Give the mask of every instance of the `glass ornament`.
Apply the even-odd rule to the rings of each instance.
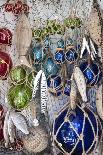
[[[51,75],[57,75],[58,74],[60,70],[60,66],[54,62],[53,58],[51,57],[47,58],[47,59],[44,64],[44,66],[43,64],[45,74],[47,77]]]
[[[15,84],[16,83],[17,84],[18,83],[19,84],[25,81],[26,79],[26,70],[21,66],[16,66],[16,67],[12,69],[10,73],[10,77],[11,81]]]
[[[48,37],[47,36],[44,40],[44,47],[46,48],[50,48],[51,42],[50,38]]]
[[[56,75],[52,75],[52,76],[48,78],[47,83],[49,92],[54,96],[60,96],[63,92],[63,88],[62,81],[61,77]]]
[[[64,88],[64,94],[68,96],[70,96],[71,86],[71,80],[66,80],[66,82]]]
[[[97,63],[93,62],[87,63],[89,62],[85,61],[80,64],[80,68],[84,75],[86,80],[86,83],[91,86],[93,86],[97,84],[98,84],[98,83],[102,78],[102,69],[101,68]]]
[[[12,61],[9,54],[8,54],[4,52],[1,52],[0,50],[0,79],[5,80],[7,77],[12,67]]]
[[[0,44],[2,44],[10,46],[12,43],[12,34],[10,30],[6,28],[0,28]]]
[[[24,84],[12,86],[9,90],[8,93],[8,101],[10,106],[18,110],[21,110],[28,106],[28,104],[30,100],[32,97],[32,89],[27,86],[25,82]]]
[[[80,19],[76,17],[72,17],[72,19],[70,16],[68,19],[67,17],[64,21],[65,26],[69,28],[70,27],[71,28],[80,27],[82,23]]]
[[[78,105],[77,104],[75,111],[75,112],[70,111],[69,113],[68,111],[68,107],[66,107],[56,115],[56,116],[53,128],[54,132],[53,133],[53,138],[56,145],[60,150],[62,152],[66,154],[73,154],[77,155],[88,154],[92,152],[96,147],[100,141],[101,140],[102,132],[102,125],[98,116],[88,108],[86,107],[83,108],[83,109]]]
[[[27,85],[32,88],[33,88],[33,83],[35,79],[37,73],[34,71],[33,71],[30,73],[29,74],[27,78]]]
[[[5,11],[8,12],[12,12],[13,10],[14,5],[11,3],[6,3],[5,6]]]
[[[68,50],[65,55],[66,59],[69,63],[73,63],[77,60],[78,56],[78,54],[77,54],[75,49],[72,48]]]
[[[46,57],[46,49],[44,48],[39,44],[33,48],[31,52],[31,58],[34,62],[35,63],[41,63]]]
[[[58,50],[60,51],[56,51],[55,56],[55,61],[58,63],[63,63],[65,60],[65,55],[64,50]]]

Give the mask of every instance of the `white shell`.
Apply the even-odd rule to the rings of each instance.
[[[74,74],[74,79],[76,83],[80,94],[82,98],[83,102],[87,102],[86,88],[86,84],[84,76],[82,72],[78,66],[77,65],[74,69],[73,76]]]
[[[71,85],[70,98],[70,103],[72,111],[74,108],[75,110],[76,105],[76,101],[77,93],[76,85],[74,80],[71,81]]]
[[[103,89],[101,84],[97,90],[96,95],[96,105],[98,114],[103,121],[103,106],[102,93]]]
[[[5,143],[5,147],[7,148],[9,143],[9,139],[8,128],[8,123],[10,112],[11,111],[7,111],[4,122],[3,132]]]
[[[15,127],[12,120],[10,116],[9,115],[8,126],[8,133],[10,138],[10,142],[13,143],[15,138]]]
[[[11,113],[10,111],[10,116],[13,122],[17,129],[21,131],[25,134],[29,134],[28,127],[25,119],[23,115],[18,112],[16,112],[12,111]]]

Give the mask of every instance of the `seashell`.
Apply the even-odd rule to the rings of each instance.
[[[34,152],[35,153],[43,151],[45,148],[46,150],[46,148],[48,144],[48,137],[45,131],[39,126],[38,127],[32,128],[30,128],[30,134],[25,136],[22,140],[23,140],[23,142],[25,149],[26,149],[30,152]]]
[[[99,46],[101,45],[101,40],[102,36],[101,38],[102,32],[101,20],[100,13],[97,7],[93,6],[92,10],[90,14],[90,16],[88,20],[88,23],[87,24],[90,35],[94,42]]]
[[[12,111],[11,113],[10,111],[10,115],[11,119],[18,130],[20,130],[25,134],[29,134],[28,127],[25,119],[23,115],[18,112],[16,112]]]
[[[76,82],[78,89],[83,101],[86,102],[87,102],[86,88],[86,82],[84,76],[82,72],[78,66],[75,66],[73,74],[75,82]]]
[[[10,112],[11,111],[7,111],[5,118],[4,123],[3,133],[5,142],[5,147],[7,148],[9,143],[9,139],[8,128],[8,123]]]
[[[101,84],[97,90],[96,95],[96,105],[98,114],[103,121],[103,104],[102,97],[102,93],[103,89]]]
[[[9,115],[8,124],[8,133],[10,138],[10,142],[13,143],[14,143],[15,139],[15,127],[12,120],[10,116]]]
[[[20,56],[21,64],[23,64],[29,67],[31,67],[26,59],[25,55],[26,55],[28,49],[31,43],[32,37],[32,31],[30,27],[31,27],[29,22],[28,19],[25,14],[22,14],[19,19],[16,27],[16,36],[15,34],[16,38],[16,43],[17,51],[18,51]]]
[[[70,102],[71,108],[72,110],[76,108],[76,102],[77,92],[76,85],[74,79],[72,79],[71,84],[70,98]]]

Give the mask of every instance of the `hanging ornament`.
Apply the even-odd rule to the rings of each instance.
[[[61,95],[62,93],[63,95],[63,86],[61,77],[56,75],[52,75],[52,76],[48,78],[47,83],[49,92],[54,96],[56,96],[56,97]]]
[[[94,85],[98,84],[98,83],[102,78],[102,70],[100,66],[96,63],[91,61],[89,64],[88,61],[84,61],[84,62],[80,64],[80,68],[84,75],[86,80],[86,83],[91,86],[95,86]]]
[[[71,86],[71,80],[66,80],[64,88],[64,94],[68,96],[70,96]]]
[[[70,49],[66,52],[65,56],[66,54],[66,60],[70,63],[74,63],[77,59],[78,56],[75,49]]]
[[[19,19],[16,27],[16,35],[15,35],[17,51],[18,51],[20,56],[20,60],[21,64],[24,64],[26,66],[31,68],[31,67],[26,58],[26,55],[29,47],[31,43],[32,37],[32,31],[30,27],[30,23],[29,23],[28,19],[25,14],[22,14]]]
[[[55,119],[53,130],[54,130],[53,134],[53,138],[55,143],[60,150],[62,152],[66,154],[77,154],[81,155],[84,154],[88,154],[92,152],[97,146],[101,139],[102,133],[102,126],[99,117],[92,112],[89,108],[85,107],[82,109],[78,104],[75,109],[75,114],[71,111],[72,112],[68,112],[68,107],[65,107],[62,111],[58,113]]]
[[[26,107],[27,105],[28,107],[28,102],[29,102],[32,96],[32,89],[27,86],[25,82],[24,84],[16,85],[11,87],[8,92],[8,101],[11,107],[16,108],[14,109],[20,110]]]
[[[23,1],[17,1],[15,4],[14,2],[12,3],[9,2],[5,4],[5,11],[7,12],[11,12],[16,16],[20,15],[20,13],[25,12],[23,13],[28,13],[29,11],[29,6],[27,4],[23,3],[21,2]]]
[[[102,40],[102,19],[99,7],[98,6],[97,2],[94,2],[90,15],[88,20],[87,25],[90,35],[94,42],[100,47]]]
[[[44,66],[44,70],[45,74],[47,77],[51,75],[57,75],[59,73],[60,67],[60,66],[55,63],[52,57],[48,57],[45,62],[43,66]]]
[[[49,36],[45,37],[43,41],[45,49],[46,48],[50,48],[51,44],[51,41],[49,37],[47,37]]]
[[[84,37],[83,39],[83,43],[81,51],[81,55],[80,57],[81,59],[85,49],[87,49],[88,54],[89,52],[88,61],[85,60],[85,61],[80,64],[80,68],[84,75],[86,80],[86,83],[91,86],[93,86],[97,84],[98,84],[98,83],[102,78],[102,70],[100,66],[96,63],[94,62],[96,61],[92,61],[96,58],[96,55],[97,53],[93,43],[91,39],[92,38]]]
[[[64,53],[65,44],[63,39],[59,40],[57,43],[57,47],[55,55],[55,61],[58,63],[63,63],[65,60],[65,51]]]
[[[33,86],[33,81],[34,81],[37,74],[35,71],[33,71],[30,73],[29,74],[27,78],[27,85],[32,88],[33,88],[34,84]]]
[[[2,45],[6,45],[10,46],[12,43],[12,34],[10,30],[6,28],[0,28],[0,44]]]
[[[10,71],[12,67],[12,61],[10,57],[10,55],[6,54],[8,53],[2,52],[0,50],[0,79],[4,80],[7,79],[8,74]]]
[[[13,68],[10,73],[10,77],[11,81],[15,84],[18,84],[23,83],[26,79],[26,70],[21,66],[17,66]]]
[[[43,130],[39,125],[38,127],[32,128],[30,128],[30,134],[29,135],[24,137],[23,140],[23,142],[25,149],[29,151],[30,153],[33,152],[35,153],[43,151],[45,148],[46,150],[46,148],[48,144],[48,137],[46,133],[45,134],[45,130]]]

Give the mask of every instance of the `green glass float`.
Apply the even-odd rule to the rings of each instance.
[[[69,28],[70,27],[71,28],[80,27],[82,23],[80,19],[77,17],[69,17],[64,20],[64,25]]]
[[[8,92],[8,101],[11,107],[17,110],[21,110],[28,106],[28,104],[30,100],[32,97],[32,89],[27,86],[25,82],[24,84],[18,85],[16,85],[10,88]]]
[[[10,77],[11,81],[15,84],[19,84],[25,81],[26,77],[26,70],[21,66],[16,66],[16,67],[12,69],[10,73]]]
[[[27,85],[31,88],[33,88],[33,82],[37,74],[35,71],[34,71],[30,73],[27,78]]]

